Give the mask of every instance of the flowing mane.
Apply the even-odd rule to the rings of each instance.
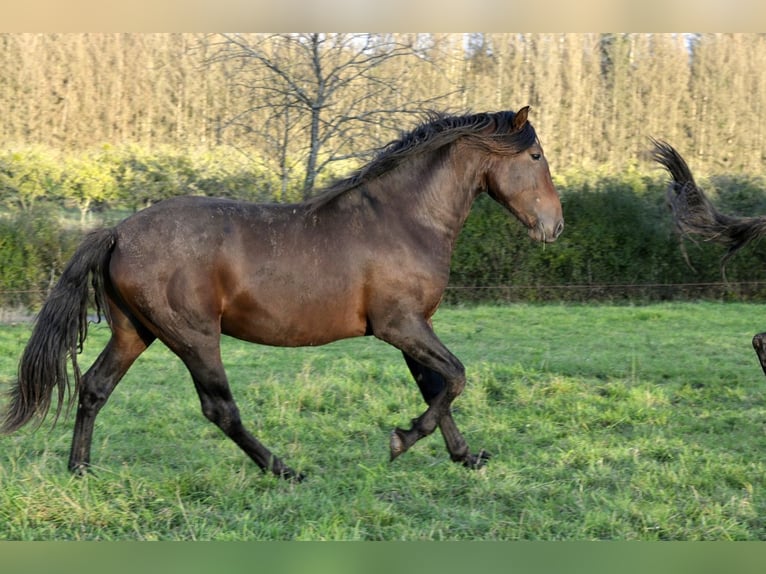
[[[410,157],[436,150],[450,144],[463,137],[470,139],[470,143],[491,153],[516,154],[533,145],[537,137],[534,129],[528,121],[521,129],[513,131],[513,122],[517,112],[501,111],[462,115],[458,116],[435,112],[427,114],[425,122],[379,149],[372,160],[346,178],[336,181],[306,202],[313,209],[317,209],[337,197],[394,169]],[[494,124],[494,130],[485,134],[486,129]]]

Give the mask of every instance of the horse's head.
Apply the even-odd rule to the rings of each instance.
[[[532,127],[527,120],[528,107],[524,107],[512,117],[506,137],[522,147],[522,151],[491,153],[484,176],[484,186],[491,197],[511,211],[528,229],[529,236],[536,241],[554,242],[564,229],[564,222],[559,196],[553,184],[547,161],[540,143]],[[494,138],[503,137],[501,132],[495,132]]]

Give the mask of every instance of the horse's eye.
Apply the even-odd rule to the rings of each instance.
[[[542,155],[539,153],[532,153],[531,156],[533,160],[537,161],[541,159]]]

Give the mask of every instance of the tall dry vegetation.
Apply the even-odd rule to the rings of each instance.
[[[710,173],[722,171],[754,172],[762,165],[766,127],[766,37],[761,34],[426,34],[269,36],[258,34],[231,36],[192,34],[6,34],[0,35],[0,138],[5,148],[36,143],[61,149],[82,149],[105,144],[171,145],[185,149],[231,144],[268,163],[285,144],[289,161],[300,162],[309,156],[310,144],[305,144],[312,106],[327,106],[319,127],[348,112],[359,121],[322,136],[322,152],[341,156],[380,145],[416,121],[401,114],[428,106],[453,111],[501,109],[531,104],[534,123],[542,135],[555,170],[610,168],[617,171],[637,162],[649,135],[664,138],[691,155],[698,168]],[[284,100],[306,89],[307,104],[300,109]],[[379,59],[374,67],[363,69],[358,58],[352,65],[351,53]],[[320,90],[337,83],[331,100],[323,101]],[[291,77],[300,85],[278,84],[275,79]],[[276,117],[288,125],[276,126]]]

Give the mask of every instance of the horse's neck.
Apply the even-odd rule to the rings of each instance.
[[[446,237],[453,243],[469,213],[472,204],[478,193],[478,162],[462,161],[458,170],[456,161],[426,155],[398,168],[393,172],[368,185],[367,192],[381,203],[402,214]]]

